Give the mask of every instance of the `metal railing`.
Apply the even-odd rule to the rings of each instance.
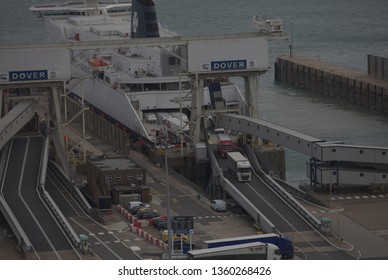
[[[254,171],[258,177],[262,179],[266,186],[270,187],[274,191],[293,209],[298,213],[314,227],[319,231],[321,227],[321,222],[302,205],[289,193],[278,183],[274,179],[268,175],[261,169],[255,169]],[[249,146],[245,146],[244,149],[250,161],[255,162],[255,157],[253,152]]]
[[[236,201],[254,220],[256,225],[260,226],[265,232],[277,232],[276,228],[273,223],[250,202],[230,181],[223,176],[223,169],[219,166],[213,151],[212,150],[208,150],[210,156],[211,164],[213,170],[219,178],[220,183],[226,192],[228,192]]]

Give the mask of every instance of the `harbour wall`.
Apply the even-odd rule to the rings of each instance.
[[[275,81],[290,84],[307,90],[314,93],[338,99],[346,100],[351,103],[377,111],[388,113],[388,82],[387,75],[371,75],[371,71],[364,73],[341,66],[322,61],[318,58],[311,58],[295,56],[279,56],[275,63]],[[374,56],[368,56],[368,69],[377,65],[372,63],[377,59]],[[385,62],[385,58],[376,57]],[[381,67],[384,71],[384,62]],[[372,71],[375,72],[381,73],[381,71]],[[388,74],[388,66],[386,71]]]

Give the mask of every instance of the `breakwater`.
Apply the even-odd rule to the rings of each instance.
[[[385,75],[376,75],[376,73],[384,73],[384,66],[388,63],[376,64],[376,57],[368,55],[368,73],[349,69],[343,66],[337,65],[322,61],[318,58],[312,58],[296,56],[281,56],[277,58],[275,65],[275,81],[289,84],[303,88],[313,93],[319,94],[339,99],[347,100],[348,102],[372,109],[378,111],[388,113],[388,80]],[[386,61],[386,59],[377,57],[377,61]],[[388,67],[385,71],[388,73]]]

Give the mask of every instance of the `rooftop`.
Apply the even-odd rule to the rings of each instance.
[[[126,170],[134,168],[138,168],[139,166],[130,159],[125,157],[121,157],[123,158],[112,158],[92,159],[88,159],[91,163],[102,171],[125,170]]]

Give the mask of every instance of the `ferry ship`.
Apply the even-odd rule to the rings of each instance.
[[[187,140],[191,101],[191,82],[178,74],[186,71],[188,65],[180,60],[184,54],[179,46],[166,47],[161,48],[153,47],[135,47],[113,48],[73,51],[71,65],[73,78],[66,86],[76,100],[84,98],[88,106],[93,108],[102,113],[108,118],[120,123],[130,134],[134,141],[141,138],[146,145],[153,146],[159,145],[158,135],[167,131],[171,142],[182,143]],[[37,5],[30,8],[36,18],[45,20],[45,40],[51,42],[118,40],[136,38],[178,36],[158,23],[155,5],[152,0],[112,1],[85,0],[81,2],[68,2],[63,4],[45,5]],[[235,105],[242,101],[241,93],[236,85],[226,81],[214,83],[209,81],[209,85],[204,90],[203,106],[209,106],[214,107],[218,97],[225,104],[231,104]],[[221,96],[212,94],[213,91],[221,92]],[[185,120],[180,122],[181,126],[177,126],[178,120]]]

